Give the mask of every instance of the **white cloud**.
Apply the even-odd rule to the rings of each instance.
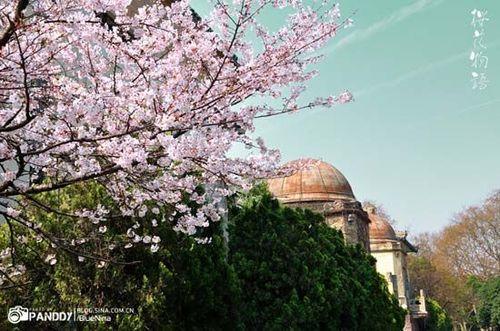
[[[500,102],[500,98],[498,98],[489,101],[473,105],[463,109],[458,112],[459,114],[476,110],[484,107],[487,106]],[[490,107],[489,109],[491,109]]]
[[[405,81],[409,80],[422,74],[428,71],[448,64],[461,59],[466,59],[469,53],[468,51],[453,55],[444,59],[440,60],[421,66],[402,75],[392,80],[386,81],[369,87],[353,93],[354,97],[356,98],[364,94],[370,93],[376,90],[383,88],[392,87],[396,86]]]
[[[417,68],[413,70],[407,72],[394,79],[376,84],[366,88],[353,92],[354,98],[359,98],[362,94],[367,94],[379,89],[391,87],[395,87],[401,83],[414,78],[426,72],[437,69],[452,63],[461,59],[465,61],[470,53],[469,49],[466,51],[449,56],[443,59],[428,63]],[[487,45],[487,49],[493,49],[500,45],[498,41]],[[465,69],[468,67],[464,67],[464,71]]]
[[[367,28],[353,31],[330,48],[329,52],[340,48],[352,43],[363,40],[385,29],[390,26],[399,22],[425,9],[433,7],[444,1],[445,0],[417,0],[408,5],[401,8],[387,17],[374,23]]]

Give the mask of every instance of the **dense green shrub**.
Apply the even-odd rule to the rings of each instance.
[[[201,231],[200,235],[213,238],[210,244],[197,244],[195,238],[174,232],[169,222],[159,222],[154,231],[162,238],[160,251],[152,253],[146,245],[136,245],[132,248],[116,247],[110,257],[121,262],[141,262],[123,265],[109,263],[103,266],[90,259],[79,261],[76,255],[63,252],[57,253],[57,263],[51,265],[43,259],[52,249],[47,242],[34,240],[23,228],[14,227],[16,238],[24,238],[25,243],[16,242],[16,263],[22,263],[28,271],[17,280],[24,286],[0,290],[0,313],[6,316],[8,308],[17,305],[63,311],[76,307],[109,308],[135,308],[135,314],[116,314],[109,323],[76,323],[70,326],[56,323],[16,324],[21,329],[71,329],[170,330],[262,329],[399,330],[403,328],[404,312],[388,292],[383,278],[374,270],[374,259],[358,247],[346,246],[340,232],[325,226],[322,217],[307,210],[295,210],[281,206],[262,186],[258,186],[246,197],[230,208],[227,233],[222,233],[222,223],[215,223]],[[33,210],[45,230],[64,238],[98,236],[86,243],[94,250],[100,245],[108,244],[137,220],[123,219],[109,222],[107,233],[95,234],[91,225],[76,223],[73,218]],[[70,188],[57,194],[45,194],[37,197],[48,205],[56,205],[66,212],[87,207],[99,201],[111,209],[113,204],[99,185],[89,184],[79,189]],[[0,230],[0,250],[10,245],[12,239],[5,223]],[[159,215],[147,215],[140,220],[146,233],[151,218]],[[0,329],[8,329],[12,326],[4,318],[0,323]]]
[[[28,271],[18,282],[27,284],[21,287],[0,291],[0,314],[7,317],[7,309],[16,305],[32,308],[40,308],[57,311],[69,311],[76,307],[83,308],[135,308],[135,314],[116,314],[111,323],[79,323],[79,328],[116,330],[173,329],[235,329],[239,320],[237,314],[239,287],[235,274],[226,261],[226,245],[219,233],[217,224],[202,231],[213,238],[210,245],[198,245],[192,237],[174,232],[168,222],[159,221],[155,231],[162,239],[159,251],[153,254],[147,246],[138,244],[131,248],[117,245],[110,258],[122,262],[141,261],[137,264],[119,265],[110,263],[100,268],[98,262],[87,259],[81,263],[75,255],[62,252],[57,253],[57,263],[51,265],[44,261],[46,253],[52,251],[48,243],[31,239],[25,244],[16,243],[16,263],[22,263]],[[96,234],[84,225],[77,225],[74,219],[37,210],[35,215],[43,225],[43,229],[61,237],[81,238],[100,235],[99,241],[89,241],[84,245],[103,245],[116,236],[116,229],[131,226],[136,220],[123,219],[107,223],[108,231],[104,234]],[[66,212],[88,207],[98,201],[112,209],[112,202],[108,200],[100,185],[90,184],[84,187],[67,189],[57,194],[52,193],[37,197],[47,204],[57,206]],[[10,232],[4,223],[0,230],[0,250],[10,245]],[[46,329],[58,323],[21,323],[16,326],[28,329]],[[16,237],[30,238],[24,228],[15,227]],[[151,222],[149,214],[141,221],[145,231]],[[5,318],[0,320],[0,330],[8,329],[10,326]]]
[[[428,313],[428,317],[425,322],[426,330],[431,331],[449,331],[453,330],[452,322],[446,311],[440,306],[438,302],[430,298],[426,298],[426,308]]]
[[[470,278],[469,284],[472,288],[478,303],[475,319],[476,324],[483,328],[490,328],[494,330],[500,330],[500,275],[486,280],[481,281],[475,278]]]
[[[348,330],[402,330],[404,323],[404,312],[389,294],[385,282],[374,268],[375,260],[359,247],[346,246],[340,232],[325,225],[323,217],[308,210],[292,209],[280,205],[277,200],[273,199],[264,187],[257,187],[241,205],[232,209],[230,213],[230,262],[236,271],[242,287],[242,321],[247,328],[273,330],[292,329],[296,330],[311,329]]]

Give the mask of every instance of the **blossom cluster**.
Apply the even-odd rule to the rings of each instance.
[[[188,0],[173,1],[169,7],[158,4],[144,5],[135,12],[130,10],[130,0],[49,0],[25,1],[0,0],[0,78],[2,82],[0,93],[0,161],[6,170],[0,176],[0,213],[9,221],[32,225],[37,237],[44,234],[33,225],[37,221],[27,219],[26,206],[19,203],[19,197],[29,198],[24,202],[36,207],[37,194],[57,190],[91,180],[102,184],[118,206],[121,215],[138,218],[164,207],[171,209],[170,220],[176,219],[175,228],[190,234],[220,218],[223,211],[221,200],[256,179],[269,177],[276,173],[280,152],[266,147],[263,141],[253,136],[255,119],[318,106],[328,107],[351,101],[352,97],[347,91],[336,97],[324,97],[300,106],[300,96],[304,93],[306,84],[315,74],[308,66],[318,61],[317,51],[331,39],[343,25],[337,5],[327,0],[315,3],[314,9],[297,0],[239,0],[228,3],[216,1],[212,12],[202,20],[192,11]],[[258,16],[267,7],[286,8],[290,13],[286,25],[272,32],[259,22]],[[100,206],[95,210],[83,210],[75,216],[90,220],[100,234],[106,233],[109,212]],[[123,234],[125,248],[135,241],[148,244],[153,252],[158,249],[160,238],[154,234],[141,235],[133,228]],[[243,144],[252,150],[248,157],[234,157],[229,153],[235,144]],[[270,98],[284,101],[281,108],[262,101]],[[188,206],[192,201],[200,205],[195,212]],[[46,263],[56,263],[56,256],[49,255]],[[291,94],[281,99],[282,91],[291,89]]]

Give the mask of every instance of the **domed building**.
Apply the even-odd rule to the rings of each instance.
[[[294,207],[307,208],[324,215],[327,224],[342,231],[346,242],[352,244],[360,244],[376,258],[376,270],[386,278],[390,292],[398,299],[401,306],[408,309],[409,313],[406,318],[405,330],[423,330],[423,321],[427,315],[424,296],[422,292],[417,300],[412,294],[406,260],[408,253],[417,251],[415,247],[408,241],[406,232],[397,232],[383,215],[379,214],[374,206],[369,204],[363,209],[362,205],[356,199],[351,186],[346,178],[340,171],[330,164],[320,161],[313,160],[313,166],[302,168],[289,176],[269,179],[268,183],[271,193],[287,206]]]
[[[361,244],[368,252],[370,248],[368,228],[369,220],[367,213],[363,209],[361,203],[356,200],[352,189],[349,183],[343,174],[333,166],[322,161],[315,160],[312,166],[303,168],[294,173],[290,176],[270,179],[268,182],[270,191],[283,203],[291,207],[307,208],[324,215],[327,224],[342,231],[347,242],[353,244]]]
[[[412,293],[407,265],[407,254],[418,251],[407,239],[407,231],[395,231],[388,219],[384,216],[378,213],[376,207],[370,204],[366,204],[365,209],[370,220],[369,231],[371,254],[376,260],[376,270],[385,277],[388,284],[389,292],[398,298],[401,307],[408,309],[409,313],[406,318],[405,330],[419,330],[423,329],[423,321],[427,316],[424,293],[421,289],[418,299],[414,298],[414,293]]]
[[[390,292],[394,294],[399,300],[401,306],[407,308],[411,295],[411,291],[406,260],[408,253],[417,252],[417,250],[406,238],[408,233],[404,232],[396,233],[389,221],[383,216],[378,213],[376,207],[369,204],[365,209],[371,222],[370,223],[369,230],[371,253],[377,260],[376,265],[377,271],[386,277],[389,287]]]

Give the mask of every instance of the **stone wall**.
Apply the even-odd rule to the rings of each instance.
[[[308,202],[286,203],[287,206],[294,208],[303,208],[312,210],[323,215],[327,224],[332,227],[341,230],[347,243],[352,244],[360,244],[368,252],[370,251],[369,236],[369,223],[367,214],[362,208],[360,203],[355,200],[336,200],[338,201],[316,202],[318,201]]]

